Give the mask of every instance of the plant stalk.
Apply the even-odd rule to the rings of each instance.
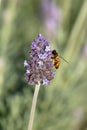
[[[37,100],[38,95],[40,87],[40,83],[38,83],[35,87],[35,89],[33,97],[31,109],[29,122],[28,126],[28,130],[32,130],[34,119],[35,112]]]

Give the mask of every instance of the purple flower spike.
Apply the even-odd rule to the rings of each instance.
[[[50,48],[49,43],[46,38],[43,37],[42,34],[39,34],[37,38],[32,42],[31,48],[31,52],[29,53],[30,55],[30,60],[28,61],[25,60],[24,63],[24,67],[26,67],[26,70],[25,77],[29,84],[33,85],[38,84],[38,80],[42,85],[48,85],[53,78],[54,78],[54,72],[53,70],[54,66],[51,58],[52,56],[52,52]]]

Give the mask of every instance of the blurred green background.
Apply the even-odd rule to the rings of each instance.
[[[32,99],[34,90],[34,86],[29,86],[24,78],[25,69],[23,65],[24,60],[29,58],[28,52],[31,44],[33,40],[37,37],[38,33],[43,34],[51,43],[52,49],[58,50],[59,54],[63,56],[71,64],[68,64],[61,60],[61,64],[59,69],[56,72],[55,78],[52,80],[50,85],[46,87],[45,86],[41,86],[38,98],[37,106],[36,110],[34,123],[33,130],[87,130],[87,0],[1,0],[0,3],[0,130],[27,130]]]

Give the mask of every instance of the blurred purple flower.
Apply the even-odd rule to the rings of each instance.
[[[43,24],[44,22],[46,33],[47,31],[50,36],[54,36],[56,32],[58,24],[59,26],[61,22],[61,11],[59,7],[57,6],[56,1],[57,0],[41,0],[41,13],[42,11],[41,17],[42,15],[43,22]]]
[[[52,52],[50,48],[49,43],[40,33],[37,38],[32,42],[30,56],[30,60],[28,61],[25,60],[24,63],[24,67],[28,68],[26,70],[25,77],[29,84],[34,85],[34,84],[38,84],[38,80],[41,84],[46,85],[48,85],[50,82],[54,77],[54,73],[53,68],[54,66],[51,58],[52,54]]]

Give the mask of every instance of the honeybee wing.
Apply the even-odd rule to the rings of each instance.
[[[71,64],[61,56],[59,57],[64,60],[66,63]]]

